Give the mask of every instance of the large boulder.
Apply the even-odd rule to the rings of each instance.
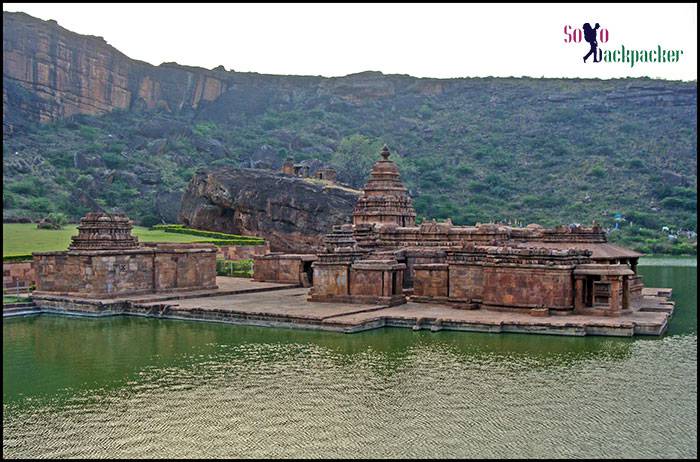
[[[155,194],[155,213],[162,222],[167,223],[175,223],[178,218],[178,214],[181,206],[182,192],[178,191],[172,191],[158,190]]]
[[[297,252],[315,252],[322,246],[323,236],[335,225],[344,223],[351,217],[354,206],[361,192],[343,186],[326,184],[310,179],[292,177],[264,170],[225,167],[214,171],[197,171],[183,196],[179,218],[182,223],[195,228],[228,233],[259,236],[268,240],[272,251]]]

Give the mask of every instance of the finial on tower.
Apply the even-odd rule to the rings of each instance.
[[[386,160],[389,158],[390,154],[389,150],[387,145],[385,144],[382,149],[381,154],[382,157]]]

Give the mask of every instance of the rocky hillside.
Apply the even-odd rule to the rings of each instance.
[[[42,21],[22,13],[7,13],[3,12],[3,131],[10,134],[16,126],[24,127],[29,121],[50,122],[77,114],[100,115],[114,110],[147,109],[161,108],[170,112],[198,108],[201,102],[214,101],[227,89],[226,77],[220,77],[221,72],[166,64],[157,67],[131,59],[106,43],[101,37],[79,35],[62,28],[54,21]]]
[[[200,171],[195,174],[183,197],[179,221],[194,228],[238,234],[263,236],[268,240],[273,251],[299,252],[311,252],[322,246],[323,236],[335,225],[342,224],[351,216],[355,204],[361,192],[318,180],[290,177],[263,170],[225,167],[214,171]]]
[[[3,13],[3,113],[4,218],[42,215],[55,209],[76,217],[92,207],[119,208],[144,223],[176,220],[181,196],[197,168],[243,167],[278,168],[288,155],[312,168],[326,164],[337,168],[340,180],[354,187],[361,187],[382,143],[387,143],[395,154],[420,217],[450,218],[462,224],[493,220],[553,224],[597,221],[611,228],[620,227],[610,236],[644,251],[692,251],[697,218],[697,83],[636,79],[609,80],[500,78],[426,79],[369,72],[336,78],[266,75],[165,64],[155,66],[130,59],[99,38],[82,36],[23,14]]]

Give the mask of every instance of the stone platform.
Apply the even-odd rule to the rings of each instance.
[[[552,315],[540,317],[524,313],[483,310],[459,310],[446,305],[410,302],[403,305],[390,307],[375,304],[317,303],[307,301],[308,289],[285,284],[267,283],[238,278],[218,277],[216,290],[171,294],[158,294],[102,300],[49,296],[36,297],[34,301],[38,313],[52,313],[94,316],[128,315],[219,322],[246,325],[315,329],[351,333],[383,327],[401,327],[415,329],[472,331],[497,333],[504,332],[533,333],[575,336],[596,335],[616,336],[661,335],[665,332],[674,307],[673,302],[668,300],[670,289],[647,289],[635,312],[617,317],[578,315]],[[13,313],[3,313],[5,318]]]

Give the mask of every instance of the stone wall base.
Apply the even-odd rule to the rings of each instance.
[[[408,301],[404,295],[383,296],[363,295],[325,295],[311,294],[307,299],[308,301],[315,302],[347,303],[360,304],[372,304],[390,306],[405,304]]]
[[[86,293],[44,291],[36,290],[31,293],[33,297],[59,296],[62,297],[72,297],[86,299],[108,299],[118,297],[127,297],[137,295],[146,295],[168,293],[184,293],[218,289],[218,285],[214,284],[212,285],[170,288],[172,289],[152,290],[148,289],[128,292],[120,292],[117,294],[113,293],[95,292]]]
[[[545,307],[541,306],[513,305],[509,306],[501,305],[496,305],[485,303],[480,304],[480,308],[491,311],[506,312],[517,312],[525,314],[531,314],[532,310],[538,310],[547,309],[549,314],[555,315],[558,314],[573,314],[574,312],[573,306],[555,306]]]

